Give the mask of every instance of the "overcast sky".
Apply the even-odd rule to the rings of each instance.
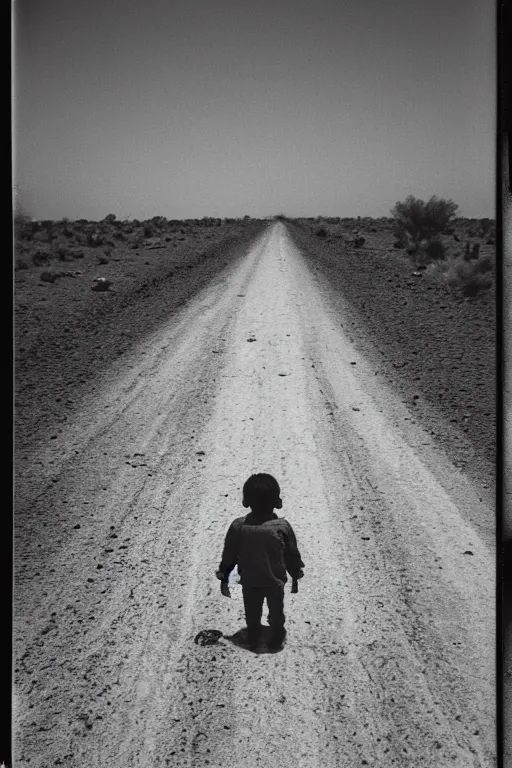
[[[219,0],[14,0],[14,52],[15,96],[14,145],[15,179],[28,214],[42,218],[102,218],[108,213],[145,219],[159,214],[171,218],[287,214],[291,216],[381,216],[409,193],[425,199],[433,194],[452,198],[466,217],[494,216],[496,95],[495,4],[486,0],[265,0]]]

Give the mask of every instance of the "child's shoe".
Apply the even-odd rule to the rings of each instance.
[[[284,629],[280,631],[273,634],[267,645],[269,650],[279,650],[283,647],[286,637],[286,630]]]
[[[261,625],[257,627],[252,627],[247,629],[247,644],[250,649],[253,650],[257,647],[259,642],[261,630]]]

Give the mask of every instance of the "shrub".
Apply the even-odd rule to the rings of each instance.
[[[16,231],[17,231],[27,226],[30,226],[30,219],[28,215],[23,212],[19,211],[15,213],[13,218],[14,222],[14,227]]]
[[[404,202],[397,202],[391,211],[394,221],[394,232],[399,240],[410,239],[414,245],[418,245],[423,241],[429,241],[435,238],[451,226],[458,206],[452,201],[433,196],[426,202],[409,195]]]
[[[424,251],[425,255],[429,261],[438,261],[444,259],[446,255],[445,247],[442,241],[438,238],[433,238],[432,240],[428,241],[424,247]]]
[[[87,235],[87,245],[91,247],[97,247],[103,244],[103,240],[99,235],[98,233],[90,233],[90,231]]]
[[[48,271],[43,271],[40,275],[40,277],[41,281],[45,282],[54,283],[58,275],[56,273]]]
[[[472,244],[469,241],[465,243],[464,258],[467,261],[475,260],[479,258],[480,247],[480,243],[477,242]]]
[[[480,293],[491,288],[492,284],[492,278],[485,276],[480,273],[471,276],[462,284],[461,289],[462,294],[467,297],[474,297]]]
[[[483,218],[480,222],[480,233],[482,237],[484,237],[488,235],[491,229],[492,225],[492,223],[491,219],[487,218]]]
[[[479,268],[481,273],[487,273],[493,269],[493,260],[490,255],[484,255],[479,258]]]
[[[40,266],[43,264],[49,264],[49,256],[47,252],[41,251],[36,251],[32,257],[32,261],[35,266]]]
[[[15,271],[24,270],[28,269],[29,268],[27,262],[22,259],[17,259],[15,263]]]
[[[321,227],[317,229],[315,233],[317,237],[325,238],[328,234],[328,232],[326,228],[325,227]]]
[[[489,289],[493,283],[492,277],[487,273],[491,271],[493,266],[491,258],[488,255],[478,259],[467,260],[459,255],[451,260],[445,272],[444,276],[447,283],[451,288],[458,290],[466,297],[473,297],[484,291]]]
[[[365,244],[365,238],[361,236],[359,236],[355,238],[353,242],[354,247],[358,248]]]
[[[153,235],[152,229],[150,227],[146,226],[144,228],[144,233],[143,233],[145,238],[151,238]]]

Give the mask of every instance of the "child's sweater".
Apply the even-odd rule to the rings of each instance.
[[[263,519],[252,512],[247,515],[234,520],[230,526],[226,535],[222,558],[219,570],[227,575],[237,564],[242,587],[283,587],[287,580],[287,572],[295,579],[304,566],[297,545],[295,534],[289,522],[273,513]]]

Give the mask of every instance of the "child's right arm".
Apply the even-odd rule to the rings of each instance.
[[[235,520],[230,526],[227,532],[225,539],[222,557],[218,570],[216,574],[219,579],[227,581],[229,574],[234,568],[238,561],[239,547],[239,528]]]

